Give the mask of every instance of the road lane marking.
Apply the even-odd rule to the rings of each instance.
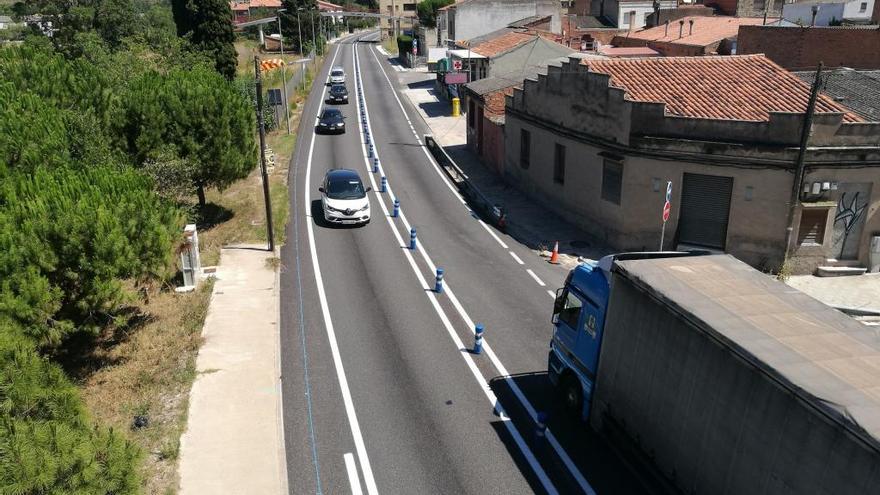
[[[532,269],[526,269],[527,273],[542,287],[546,286],[546,284],[534,273]]]
[[[524,265],[524,263],[513,251],[509,251],[509,253],[518,264],[523,265]]]
[[[495,367],[499,374],[526,410],[533,421],[537,421],[537,412],[510,375],[506,368],[494,352],[485,337],[483,343],[483,349]],[[550,429],[546,429],[546,438],[565,466],[583,491],[589,495],[595,495],[595,491],[572,460]],[[469,329],[473,329],[475,324],[459,301],[451,287],[448,280],[444,280],[444,291]],[[393,94],[405,116],[409,120],[392,84],[374,51],[371,52],[391,88]],[[432,261],[424,248],[425,243],[420,241],[417,245],[417,249],[433,273],[437,267]],[[448,180],[439,168],[425,146],[421,147],[441,178],[449,185]],[[410,230],[411,226],[407,220],[402,207],[399,212],[402,221],[406,229]],[[391,192],[390,180],[388,184],[389,197],[395,197]],[[380,160],[380,170],[384,176],[385,174]],[[453,193],[460,197],[456,191],[450,187]],[[366,113],[369,122],[369,109]],[[395,227],[395,236],[399,235]],[[385,210],[384,203],[380,202]],[[423,276],[418,272],[419,277]]]
[[[362,495],[362,491],[357,471],[357,467],[352,453],[344,453],[344,460],[351,488],[352,495]]]
[[[547,290],[547,292],[550,296],[552,298],[555,300],[556,298],[556,294],[555,292],[551,290]]]
[[[332,356],[343,399],[344,405],[360,463],[369,495],[377,495],[378,491],[368,458],[361,430],[359,425],[336,338],[319,264],[315,241],[313,221],[310,219],[307,223],[307,228],[311,258],[313,264],[319,299]],[[304,192],[305,194],[306,216],[311,212],[310,186],[311,168],[316,137],[314,129],[311,134],[311,140],[307,157]],[[330,64],[331,68],[340,50],[337,44]],[[322,88],[320,101],[323,105],[326,90],[326,85]]]
[[[404,255],[417,279],[454,344],[459,350],[468,367],[507,430],[546,491],[552,495],[558,495],[557,490],[513,423],[498,400],[494,392],[478,368],[467,348],[462,341],[445,312],[439,303],[435,294],[418,267],[410,249],[402,248]],[[395,225],[386,205],[381,196],[377,194],[379,204],[386,220],[396,240],[400,246],[407,246]],[[375,174],[371,174],[371,164],[367,154],[366,146],[362,139],[361,145],[365,168],[372,186],[376,190]],[[364,84],[356,69],[355,76],[357,84],[362,88]],[[353,47],[355,64],[359,67],[359,58],[356,47]],[[364,114],[369,123],[369,112],[365,100]],[[363,137],[363,124],[359,117],[359,128]],[[417,245],[420,252],[424,254],[420,241]],[[378,155],[377,148],[374,141],[374,154]],[[389,197],[394,197],[391,193],[388,187]],[[380,159],[380,171],[383,173]]]

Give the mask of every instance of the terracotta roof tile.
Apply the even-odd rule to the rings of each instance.
[[[526,43],[534,39],[534,35],[525,33],[512,31],[501,35],[470,47],[473,52],[486,57],[491,57]]]
[[[484,104],[484,110],[486,117],[495,117],[505,115],[505,95],[512,95],[514,91],[514,86],[509,87],[486,94],[483,98]]]
[[[727,38],[737,37],[740,25],[760,25],[764,22],[763,18],[736,17],[722,16],[690,16],[680,19],[685,23],[681,29],[683,35],[679,38],[680,25],[678,20],[669,22],[668,29],[665,24],[651,28],[629,33],[626,37],[630,39],[637,39],[647,41],[663,42],[693,46],[707,46]],[[694,21],[692,34],[691,30],[690,21]],[[777,19],[767,19],[768,23]]]
[[[810,86],[762,55],[738,56],[668,57],[662,58],[625,58],[602,60],[586,60],[582,62],[590,71],[611,75],[610,85],[625,90],[627,99],[632,101],[666,103],[665,114],[673,116],[724,120],[769,121],[769,112],[782,112],[801,113],[805,111],[809,97]],[[844,113],[844,122],[862,122],[863,118],[821,93],[817,106],[817,113]]]

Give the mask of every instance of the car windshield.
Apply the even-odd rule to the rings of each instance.
[[[344,72],[341,70],[333,70],[331,73],[332,76],[340,76],[344,75]]]
[[[322,119],[333,119],[340,118],[342,113],[337,110],[329,109],[324,112]]]
[[[350,199],[360,199],[366,196],[362,182],[358,179],[341,179],[333,180],[331,179],[328,183],[326,194],[331,199],[337,199],[341,200]]]
[[[331,87],[331,92],[337,93],[341,93],[345,91],[345,87],[343,86],[335,86]]]

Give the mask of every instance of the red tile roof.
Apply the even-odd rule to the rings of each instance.
[[[769,112],[782,112],[801,113],[805,111],[809,97],[810,86],[763,55],[736,56],[669,57],[661,58],[623,58],[602,60],[588,59],[581,62],[591,71],[611,75],[610,85],[625,90],[626,99],[633,101],[665,103],[665,114],[673,116],[721,120],[769,121]],[[861,122],[865,119],[820,93],[816,113],[844,113],[844,122]]]
[[[492,57],[499,54],[526,43],[535,39],[535,35],[520,32],[512,31],[478,44],[474,45],[470,47],[471,51],[486,57]]]
[[[610,57],[645,57],[660,56],[660,53],[646,46],[640,47],[616,47],[604,45],[599,48],[598,53]]]
[[[505,95],[513,95],[514,89],[517,85],[512,85],[512,86],[489,93],[483,96],[484,106],[484,110],[486,117],[497,117],[505,114]]]
[[[630,39],[637,39],[647,41],[664,42],[694,46],[707,46],[727,38],[736,37],[740,25],[760,25],[764,22],[763,18],[734,17],[724,16],[691,16],[680,19],[685,23],[681,26],[678,20],[671,21],[667,28],[666,24],[630,33],[626,37]],[[769,24],[777,19],[767,18]],[[690,22],[694,21],[692,32]],[[680,29],[683,34],[679,37]]]

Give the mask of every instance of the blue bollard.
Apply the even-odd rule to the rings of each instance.
[[[380,187],[380,192],[384,194],[387,190],[387,180],[385,176],[381,176]]]
[[[372,172],[374,173],[378,173],[379,171],[379,161],[378,157],[374,157]]]
[[[439,294],[443,292],[443,282],[444,270],[441,268],[436,268],[435,288],[435,292]]]
[[[475,333],[474,335],[475,339],[474,344],[473,353],[479,355],[482,351],[482,344],[483,338],[484,328],[482,324],[475,324]]]
[[[543,412],[538,412],[536,420],[535,435],[536,439],[540,441],[544,440],[546,436],[546,425],[548,417],[547,413]]]
[[[399,214],[400,203],[398,199],[394,199],[393,204],[392,218],[396,218],[400,215]]]
[[[409,246],[411,250],[415,250],[416,249],[417,237],[416,229],[415,228],[411,228],[410,235],[410,246]]]
[[[367,138],[369,147],[368,150],[368,158],[371,158],[371,160],[374,156],[374,151],[373,146],[370,142],[369,144],[369,137]]]

